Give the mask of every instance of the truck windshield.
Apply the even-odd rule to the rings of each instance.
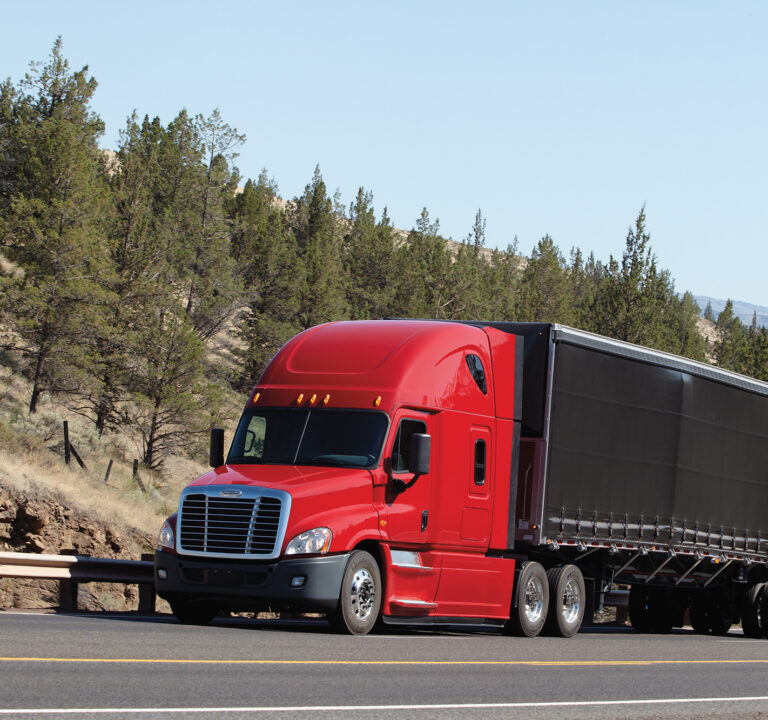
[[[369,468],[376,464],[383,444],[388,425],[388,418],[385,413],[373,411],[301,410],[273,408],[247,408],[241,419],[227,460],[228,464],[257,463]]]

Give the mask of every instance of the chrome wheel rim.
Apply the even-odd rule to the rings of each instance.
[[[373,610],[376,597],[376,589],[372,574],[366,568],[360,568],[355,573],[353,577],[350,592],[350,598],[352,611],[359,620],[364,620],[369,617]]]
[[[531,577],[528,581],[525,587],[525,597],[524,610],[526,618],[530,623],[536,623],[541,619],[544,609],[544,591],[543,584],[539,578],[535,577]]]
[[[562,615],[565,622],[572,625],[578,619],[581,608],[581,595],[579,585],[575,579],[571,579],[565,586],[562,599]]]

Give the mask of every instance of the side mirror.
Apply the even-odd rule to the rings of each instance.
[[[210,450],[209,463],[211,467],[218,468],[224,464],[224,428],[211,428]]]
[[[409,445],[408,471],[418,476],[428,474],[430,465],[431,436],[427,434],[417,433],[411,435]]]

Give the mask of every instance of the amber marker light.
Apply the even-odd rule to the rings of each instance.
[[[304,396],[303,392],[302,394],[301,392],[297,397],[296,401],[299,405],[303,402]]]
[[[330,401],[330,395],[328,394],[327,393],[324,397],[322,402],[324,406],[328,405]]]
[[[310,398],[310,404],[314,405],[316,403],[317,399],[317,394],[312,394],[312,395]]]
[[[256,392],[254,396],[253,401],[254,404],[258,403],[259,400],[261,396],[261,394],[260,392]]]
[[[379,396],[374,400],[374,404],[373,402],[374,407],[379,407],[381,404],[382,399],[381,396]]]

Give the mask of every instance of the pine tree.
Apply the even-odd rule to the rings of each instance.
[[[591,253],[585,262],[580,249],[576,248],[571,250],[571,260],[569,268],[569,275],[572,288],[574,307],[574,324],[581,329],[590,330],[597,330],[592,314],[594,302],[602,283],[606,280],[606,270],[602,263],[595,259],[594,253]]]
[[[716,327],[720,336],[714,345],[713,353],[718,365],[736,372],[746,372],[748,368],[749,343],[748,330],[733,311],[733,303],[729,298],[724,308],[717,317]]]
[[[344,291],[341,238],[337,231],[332,210],[333,204],[327,193],[326,186],[318,166],[315,170],[311,183],[307,185],[302,196],[295,199],[291,219],[291,224],[301,256],[303,270],[297,317],[300,327],[308,328],[321,323],[346,318],[347,312]]]
[[[380,222],[376,223],[372,194],[360,188],[349,210],[349,229],[344,238],[344,264],[347,280],[347,302],[352,319],[381,318],[391,313],[394,295],[394,279],[396,272],[396,252],[393,229],[385,208]]]
[[[165,303],[158,303],[139,333],[144,352],[134,357],[131,367],[133,395],[131,404],[123,409],[123,422],[136,430],[142,441],[142,462],[150,471],[159,469],[168,455],[190,446],[200,434],[205,433],[211,424],[211,417],[204,410],[208,403],[201,401],[207,388],[203,375],[204,347],[176,298],[168,297]]]
[[[450,276],[449,281],[453,291],[453,298],[446,313],[447,319],[476,319],[484,316],[485,305],[487,298],[483,285],[485,280],[488,263],[485,256],[486,228],[486,221],[480,209],[477,210],[471,231],[458,248],[450,268]]]
[[[168,238],[158,219],[155,198],[160,181],[158,158],[164,132],[158,117],[151,121],[146,117],[140,126],[134,114],[129,119],[122,133],[115,163],[111,169],[110,183],[113,206],[110,223],[109,244],[111,273],[101,281],[111,292],[111,302],[106,306],[105,323],[96,340],[99,361],[97,371],[85,393],[79,409],[92,418],[99,434],[120,424],[119,402],[126,400],[132,383],[129,368],[134,356],[143,352],[140,339],[143,328],[158,301],[164,303],[170,291],[169,279],[172,275],[168,262],[169,255]]]
[[[241,369],[234,381],[238,388],[245,391],[253,386],[268,362],[282,345],[301,328],[298,322],[298,314],[302,275],[298,249],[295,239],[288,229],[284,211],[276,205],[276,188],[263,171],[256,185],[250,179],[246,184],[243,192],[234,198],[231,211],[232,225],[232,244],[245,288],[246,308],[244,316],[239,325],[239,334],[247,346],[238,354],[241,361]]]
[[[222,121],[218,108],[208,118],[198,115],[194,121],[205,163],[204,169],[205,175],[199,200],[199,215],[190,249],[186,311],[197,334],[204,340],[214,336],[231,316],[231,312],[240,299],[241,291],[230,249],[230,240],[225,213],[225,202],[234,192],[240,175],[231,163],[237,156],[235,149],[245,141],[245,136]]]
[[[622,340],[674,352],[677,344],[671,329],[671,316],[676,298],[670,275],[666,270],[659,271],[650,244],[650,237],[645,226],[645,211],[642,207],[633,227],[629,229],[625,242],[625,249],[620,262],[611,257],[602,281],[590,309],[594,331]]]
[[[519,295],[519,303],[518,316],[519,320],[553,322],[572,324],[574,317],[574,304],[568,269],[564,258],[550,236],[546,234],[533,250],[531,257],[522,273]]]
[[[705,339],[699,330],[699,317],[700,309],[690,292],[685,292],[681,298],[674,297],[671,301],[672,307],[671,320],[672,344],[668,349],[672,352],[703,362],[706,358],[706,343]]]
[[[454,289],[451,285],[451,267],[453,259],[444,239],[439,234],[439,221],[432,223],[428,210],[424,208],[416,223],[415,228],[411,230],[405,242],[398,247],[396,258],[398,273],[395,283],[395,294],[393,305],[396,316],[438,319],[444,319],[452,315],[455,298]]]
[[[519,318],[518,307],[518,300],[521,271],[521,259],[518,253],[518,244],[516,236],[512,243],[505,250],[493,249],[487,264],[482,273],[481,286],[484,299],[478,316],[497,321],[511,321]]]
[[[2,172],[5,191],[0,233],[10,258],[21,266],[24,277],[5,279],[1,310],[17,336],[17,346],[28,361],[27,371],[33,386],[28,411],[36,412],[42,392],[76,391],[85,380],[95,360],[93,340],[106,299],[99,281],[108,271],[104,247],[107,188],[104,158],[96,143],[104,128],[101,120],[89,107],[97,82],[87,75],[88,67],[72,73],[57,38],[47,64],[34,63],[15,93],[7,82],[3,86],[0,107],[8,124],[4,131],[4,151],[13,155]]]

